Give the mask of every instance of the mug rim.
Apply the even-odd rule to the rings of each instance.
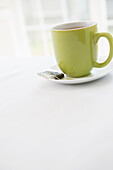
[[[98,22],[92,21],[85,21],[87,22],[84,21],[82,22],[71,22],[59,24],[56,25],[51,28],[51,31],[66,31],[79,30],[91,27],[98,24],[96,23]],[[76,27],[82,27],[80,28],[74,28]],[[69,27],[74,27],[70,29],[69,28]]]

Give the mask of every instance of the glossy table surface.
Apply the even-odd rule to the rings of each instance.
[[[0,170],[109,170],[113,170],[113,72],[101,79],[93,82],[79,85],[63,85],[54,83],[37,76],[37,72],[55,63],[55,60],[51,57],[41,57],[37,56],[37,57],[28,58],[0,57]]]

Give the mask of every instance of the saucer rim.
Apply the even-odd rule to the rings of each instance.
[[[112,63],[110,63],[106,66],[102,68],[93,68],[91,71],[91,73],[94,71],[98,73],[96,75],[94,75],[94,72],[90,78],[90,76],[91,74],[87,76],[78,78],[73,78],[70,80],[68,80],[64,79],[66,80],[62,79],[60,80],[48,79],[51,81],[63,84],[79,84],[89,82],[100,79],[101,78],[105,76],[111,72],[113,71],[113,61],[110,62]],[[55,65],[53,65],[48,68],[53,71],[58,71],[59,69],[57,64]],[[57,67],[57,69],[53,69],[53,67]],[[103,69],[103,73],[102,71]],[[98,72],[97,71],[98,69]]]

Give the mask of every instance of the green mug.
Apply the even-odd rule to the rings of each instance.
[[[52,36],[52,40],[55,54],[58,65],[60,68],[67,76],[72,77],[81,77],[89,75],[93,67],[101,68],[102,67],[106,66],[111,60],[113,56],[113,37],[108,33],[98,33],[97,30],[97,23],[93,22],[72,22],[74,23],[69,23],[58,25],[52,28],[51,32]],[[106,37],[108,40],[110,46],[110,50],[109,55],[106,61],[102,63],[99,63],[95,60],[97,60],[97,52],[98,50],[97,43],[100,37]]]

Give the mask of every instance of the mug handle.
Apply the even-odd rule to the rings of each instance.
[[[96,33],[94,36],[94,43],[96,44],[98,41],[100,37],[104,37],[107,38],[108,42],[109,42],[110,50],[109,55],[105,62],[101,63],[96,62],[94,63],[94,67],[99,68],[105,67],[111,60],[113,56],[113,38],[111,34],[110,33],[106,33],[102,32],[104,33]]]

